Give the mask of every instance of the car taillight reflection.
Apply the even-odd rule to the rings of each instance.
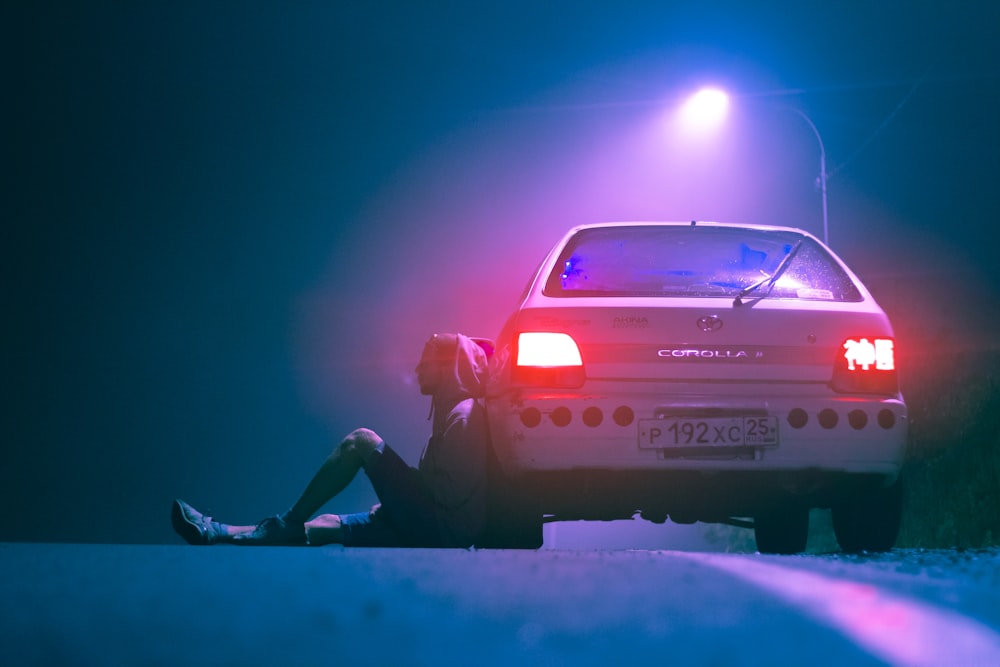
[[[512,380],[517,384],[533,386],[578,387],[583,384],[585,377],[583,363],[579,348],[573,338],[567,334],[555,332],[522,332],[517,338],[515,357],[516,361],[512,370]]]
[[[891,395],[898,393],[898,378],[895,360],[895,345],[893,339],[881,337],[860,337],[845,340],[835,366],[833,380],[833,390],[844,393],[871,393]]]

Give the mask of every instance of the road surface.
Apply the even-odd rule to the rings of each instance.
[[[191,547],[184,545],[0,544],[0,657],[4,665],[593,665],[630,664],[731,665],[1000,665],[1000,549],[972,552],[899,550],[883,555],[772,556],[685,551],[607,550],[476,551],[388,549]]]

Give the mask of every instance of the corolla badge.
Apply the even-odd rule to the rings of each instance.
[[[723,321],[716,315],[709,315],[707,316],[703,316],[697,319],[696,324],[698,328],[705,332],[712,332],[721,329],[723,325]]]
[[[730,349],[708,349],[686,348],[667,348],[657,350],[657,356],[661,358],[671,358],[727,360],[747,360],[751,359],[764,360],[764,351],[758,350]]]

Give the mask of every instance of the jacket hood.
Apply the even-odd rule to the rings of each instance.
[[[462,334],[444,333],[432,336],[431,341],[437,348],[437,356],[441,367],[440,382],[432,397],[432,405],[434,413],[443,417],[459,402],[468,398],[480,398],[484,396],[488,369],[488,353],[492,351],[492,343],[484,339],[474,339]]]

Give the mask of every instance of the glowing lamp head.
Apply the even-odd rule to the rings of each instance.
[[[693,131],[705,131],[720,125],[725,118],[728,110],[729,100],[728,95],[723,91],[717,88],[703,88],[686,101],[681,110],[681,120],[685,129]]]

